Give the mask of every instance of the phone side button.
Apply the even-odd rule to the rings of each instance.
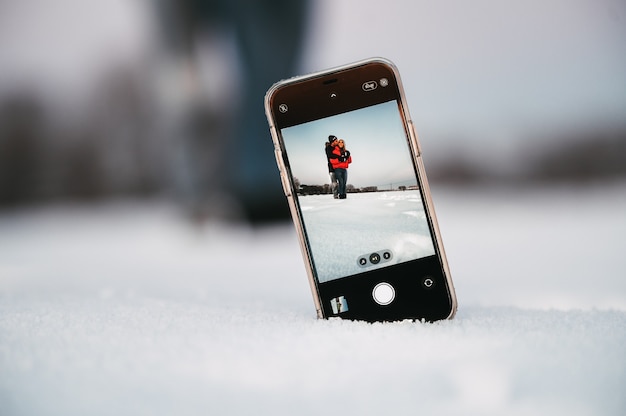
[[[275,156],[279,171],[282,185],[284,193],[287,197],[291,195],[288,184],[286,182],[286,171],[283,164],[282,157],[282,152],[277,148],[274,149]]]
[[[285,170],[283,168],[282,157],[282,153],[280,149],[276,148],[275,147],[274,151],[276,162],[281,173]]]
[[[409,120],[410,129],[410,133],[412,137],[412,139],[416,146],[417,153],[416,157],[420,157],[422,152],[421,149],[418,136],[416,132],[415,127],[412,121],[413,120]]]
[[[380,305],[385,306],[391,304],[395,298],[395,289],[390,284],[385,282],[382,282],[377,284],[374,288],[372,292],[372,296],[375,302]]]
[[[283,188],[284,193],[287,197],[291,196],[291,192],[290,192],[288,184],[286,183],[286,179],[283,173],[281,171],[280,178],[281,176],[281,181]]]

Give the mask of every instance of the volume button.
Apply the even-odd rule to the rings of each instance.
[[[281,176],[281,181],[283,188],[285,196],[290,197],[291,195],[291,191],[290,193],[289,187],[286,181],[287,181],[286,177],[286,173],[281,173],[280,178]]]
[[[277,164],[279,169],[281,182],[282,184],[283,190],[286,196],[290,196],[289,185],[288,187],[287,179],[286,177],[287,173],[282,160],[282,153],[280,149],[276,148],[275,149],[275,156]]]
[[[284,172],[285,169],[283,169],[283,152],[279,151],[281,150],[277,148],[274,148],[274,155],[276,158],[276,163],[278,166],[278,171],[279,169],[281,173]]]
[[[416,147],[417,153],[416,157],[420,157],[422,152],[419,141],[418,136],[415,130],[414,124],[413,124],[412,120],[409,120],[411,138]]]

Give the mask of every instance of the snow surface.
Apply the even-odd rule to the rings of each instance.
[[[434,198],[460,304],[455,320],[430,324],[404,322],[379,324],[316,319],[296,238],[291,225],[255,229],[213,222],[198,227],[184,221],[173,206],[160,202],[122,202],[91,206],[59,206],[0,214],[0,415],[77,415],[338,414],[626,415],[626,290],[624,245],[626,238],[626,183],[589,188],[531,190],[480,190],[434,189]]]
[[[360,273],[364,271],[417,259],[435,254],[434,248],[419,191],[411,191],[351,193],[346,199],[334,199],[332,195],[320,195],[298,196],[305,224],[307,237],[310,243],[319,280],[323,282]],[[359,266],[358,259],[379,251],[388,251],[393,255],[389,261],[383,261],[377,265],[368,264],[366,268]]]

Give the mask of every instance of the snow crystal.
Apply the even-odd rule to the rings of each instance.
[[[167,204],[122,203],[91,207],[61,207],[0,214],[0,415],[106,415],[307,414],[342,413],[348,414],[623,415],[626,409],[623,387],[626,381],[626,291],[623,277],[626,199],[623,185],[583,191],[533,191],[435,190],[434,196],[460,304],[456,319],[432,324],[408,322],[367,324],[336,319],[316,320],[295,233],[290,224],[256,230],[213,222],[197,228],[187,223]]]

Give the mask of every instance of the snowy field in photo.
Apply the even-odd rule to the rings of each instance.
[[[414,191],[373,192],[348,194],[347,199],[334,199],[332,195],[314,195],[298,197],[319,280],[323,282],[337,278],[349,276],[378,268],[429,256],[435,254],[419,191]],[[384,249],[392,253],[392,258],[375,265],[369,263],[367,267],[361,267],[358,263],[359,258]]]
[[[291,224],[257,229],[212,222],[199,227],[185,221],[172,206],[158,201],[109,203],[96,206],[60,206],[0,213],[0,415],[171,415],[256,414],[303,415],[337,414],[510,415],[626,415],[626,255],[626,183],[586,188],[526,190],[433,189],[433,195],[459,301],[459,312],[454,320],[430,324],[404,322],[379,324],[316,319],[295,233]]]

